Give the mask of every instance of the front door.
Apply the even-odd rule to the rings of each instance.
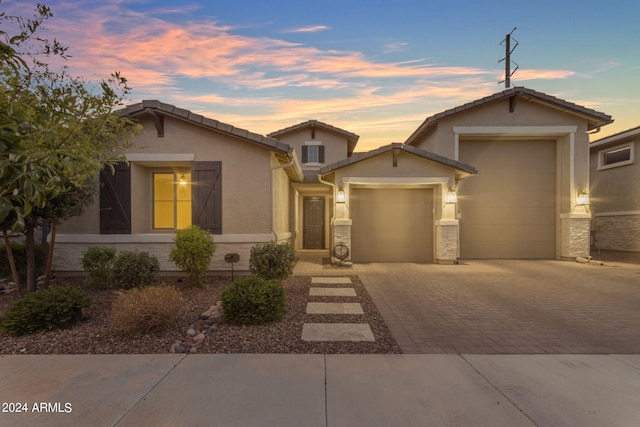
[[[303,249],[324,249],[324,197],[304,197],[304,202],[303,244]]]

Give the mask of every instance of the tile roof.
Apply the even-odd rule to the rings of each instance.
[[[295,131],[306,128],[315,126],[343,136],[348,140],[348,156],[352,154],[359,139],[359,135],[353,133],[337,127],[315,120],[309,120],[277,131],[269,133],[267,137],[274,138]]]
[[[350,157],[339,161],[321,168],[319,173],[325,174],[346,166],[371,158],[395,149],[398,149],[417,156],[426,159],[445,165],[470,174],[476,174],[477,170],[471,166],[415,147],[400,143],[392,143],[367,152],[360,152],[356,153]]]
[[[545,103],[561,109],[587,118],[589,125],[589,130],[594,129],[613,122],[611,116],[561,99],[547,94],[523,87],[514,87],[480,99],[436,114],[427,118],[405,142],[405,144],[414,144],[420,136],[426,132],[430,127],[435,125],[439,120],[479,107],[492,102],[517,96],[521,96],[530,99]]]
[[[143,100],[142,102],[130,105],[119,111],[121,116],[127,116],[132,118],[153,112],[163,115],[171,116],[180,119],[214,130],[244,139],[250,142],[267,147],[276,151],[290,155],[293,153],[293,148],[286,144],[282,143],[275,139],[267,137],[214,120],[170,104],[164,103],[157,100]]]
[[[606,145],[612,143],[617,143],[627,138],[632,138],[640,136],[640,126],[628,129],[591,142],[590,146],[593,147]]]

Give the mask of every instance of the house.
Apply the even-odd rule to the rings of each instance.
[[[610,116],[530,89],[515,87],[427,118],[403,143],[393,143],[368,152],[355,152],[358,135],[319,121],[311,120],[262,136],[156,101],[146,101],[126,108],[121,114],[139,121],[144,129],[127,155],[128,164],[119,165],[115,174],[102,173],[100,197],[85,214],[63,225],[57,234],[56,269],[78,270],[81,253],[89,246],[109,245],[152,252],[159,258],[163,270],[176,269],[167,261],[174,229],[195,223],[214,233],[218,254],[240,253],[240,268],[247,268],[248,252],[253,245],[270,240],[291,241],[297,250],[323,250],[346,262],[420,262],[455,263],[460,258],[534,258],[563,259],[589,255],[590,212],[578,196],[589,188],[589,132],[611,122]],[[215,255],[211,269],[226,270],[223,256]]]
[[[592,243],[595,249],[602,249],[626,251],[640,251],[640,185],[640,166],[635,160],[635,156],[640,140],[640,126],[591,142],[590,148],[590,189],[592,217]]]

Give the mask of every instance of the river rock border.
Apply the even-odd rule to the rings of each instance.
[[[188,328],[183,339],[177,340],[170,346],[169,353],[193,353],[197,352],[198,345],[202,343],[206,337],[212,334],[213,332],[223,320],[223,313],[221,300],[200,315],[197,321]]]

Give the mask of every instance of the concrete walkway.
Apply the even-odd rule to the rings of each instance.
[[[0,426],[193,426],[197,425],[242,426],[485,426],[637,426],[640,419],[640,356],[622,355],[259,355],[252,354],[222,355],[29,355],[0,357],[0,399],[3,403]]]

